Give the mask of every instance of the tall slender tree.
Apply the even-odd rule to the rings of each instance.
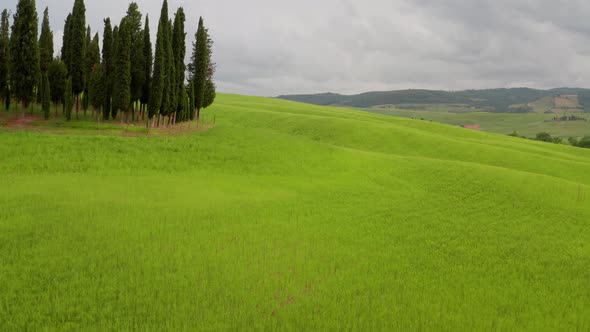
[[[100,63],[93,67],[90,76],[88,86],[89,101],[90,105],[94,108],[97,115],[104,104],[105,83],[104,78],[104,71]]]
[[[116,79],[117,55],[118,49],[119,27],[114,25],[113,32],[112,49],[111,70],[110,68],[111,74],[110,78],[111,90],[111,117],[113,120],[117,118],[118,110],[114,105],[115,101],[115,92],[114,87]]]
[[[87,79],[87,86],[84,99],[85,99],[84,107],[87,109],[90,103],[90,81],[91,77],[95,74],[96,69],[100,64],[101,59],[98,33],[96,33],[89,43],[87,49],[87,55],[86,59],[87,73],[86,75]],[[101,107],[93,107],[95,111]],[[102,73],[100,76],[102,80]]]
[[[163,119],[170,121],[170,118],[176,110],[176,102],[177,96],[176,91],[176,82],[174,55],[172,44],[172,23],[169,19],[166,31],[165,38],[166,51],[165,62],[166,73],[164,77],[164,86],[162,104],[161,110],[160,113],[169,119]],[[165,121],[163,125],[167,125]]]
[[[90,76],[91,68],[91,63],[90,65],[91,60],[89,59],[90,55],[91,39],[91,28],[89,25],[86,30],[85,44],[86,46],[86,55],[84,61],[84,70],[85,68],[84,76],[85,80],[84,83],[84,87],[82,95],[82,108],[84,112],[85,116],[89,105],[88,94],[88,81]]]
[[[19,0],[12,28],[12,33],[10,41],[10,71],[12,95],[20,101],[22,106],[22,113],[24,118],[28,103],[32,100],[39,75],[39,68],[38,31],[38,17],[36,7],[35,0]]]
[[[208,67],[207,42],[208,38],[206,29],[202,17],[199,20],[198,30],[195,36],[196,40],[193,44],[193,51],[192,58],[193,64],[192,71],[193,69],[192,77],[193,81],[194,97],[195,118],[199,122],[200,114],[200,110],[202,109],[204,96],[204,92],[206,84]]]
[[[6,106],[6,110],[8,110],[10,101],[9,84],[9,65],[10,35],[9,14],[8,10],[4,9],[1,14],[0,27],[0,100],[5,101]]]
[[[145,77],[142,88],[141,104],[141,108],[142,118],[145,114],[145,110],[150,99],[150,94],[151,80],[153,61],[152,47],[149,24],[149,20],[148,15],[146,15],[145,24],[143,32],[143,41],[144,79]]]
[[[168,26],[168,5],[167,0],[164,0],[161,11],[156,42],[154,61],[152,83],[151,81],[150,97],[148,109],[149,113],[149,119],[153,120],[154,116],[159,115],[160,110],[162,103],[164,84],[164,77],[166,69],[165,65],[166,65],[165,59],[167,51],[167,46],[165,42],[165,37]]]
[[[51,100],[54,104],[55,110],[55,117],[57,118],[58,114],[57,107],[59,103],[65,103],[64,97],[65,95],[65,88],[67,77],[67,68],[61,59],[55,58],[51,63],[49,67],[48,74],[50,89],[51,96]]]
[[[144,66],[144,52],[143,45],[144,39],[143,32],[141,28],[142,20],[142,16],[139,11],[137,3],[131,2],[127,11],[127,22],[129,26],[130,34],[130,56],[133,60],[131,64],[131,84],[130,82],[132,121],[135,117],[135,103],[140,100],[142,93],[145,79]]]
[[[86,13],[85,5],[83,0],[75,0],[72,12],[71,23],[70,29],[71,33],[68,43],[69,51],[67,49],[69,66],[68,71],[72,78],[72,91],[76,100],[76,117],[78,118],[80,103],[80,95],[83,91],[85,87],[86,59],[86,21],[85,17]]]
[[[212,58],[213,50],[213,41],[209,34],[208,28],[207,31],[207,53],[206,51],[208,67],[207,72],[207,77],[204,90],[203,103],[202,107],[206,108],[213,104],[216,97],[216,86],[214,82],[214,75],[216,71],[216,65]]]
[[[131,93],[130,89],[131,81],[131,62],[130,55],[131,33],[129,19],[125,16],[120,23],[117,43],[115,77],[113,93],[113,109],[116,109],[126,113],[126,117],[128,120],[128,112],[131,100]],[[121,121],[123,116],[121,113]]]
[[[44,12],[44,13],[39,41],[39,51],[40,69],[42,73],[47,73],[50,65],[53,60],[54,52],[53,37],[53,33],[51,30],[49,22],[49,13],[47,7]]]
[[[66,65],[68,69],[70,68],[70,64],[69,60],[70,58],[69,54],[70,50],[70,41],[72,33],[72,15],[73,14],[69,13],[65,21],[64,27],[64,31],[62,39],[61,58],[62,60]]]
[[[108,121],[111,111],[112,87],[112,79],[113,49],[113,33],[110,18],[104,19],[103,46],[102,51],[103,85],[103,94],[104,98],[103,103],[103,119]]]
[[[186,42],[185,23],[186,19],[184,11],[182,7],[179,7],[176,13],[174,21],[172,47],[174,54],[174,62],[176,78],[175,82],[176,86],[175,90],[176,94],[175,102],[176,102],[174,117],[174,122],[179,121],[184,121],[183,112],[185,106],[184,97],[185,93],[184,89],[186,68],[184,63],[186,54]]]

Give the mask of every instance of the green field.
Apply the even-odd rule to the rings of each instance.
[[[590,135],[590,121],[552,121],[553,117],[563,115],[561,114],[525,113],[499,113],[477,112],[448,112],[446,107],[439,109],[434,106],[426,110],[383,109],[376,108],[366,110],[373,113],[407,118],[422,119],[456,126],[476,124],[480,125],[482,130],[495,133],[504,134],[509,134],[516,130],[521,135],[532,138],[538,133],[543,132],[547,132],[554,136],[558,136],[563,138],[576,137],[581,137]],[[568,113],[580,117],[584,117],[590,120],[590,114],[586,113]]]
[[[408,331],[549,330],[590,331],[590,150],[537,142],[417,120],[254,97],[219,95],[215,105],[207,113],[216,117],[216,126],[193,135],[139,135],[128,137],[71,128],[60,132],[0,128],[0,330],[182,331],[187,330]],[[502,134],[520,128],[503,128]]]

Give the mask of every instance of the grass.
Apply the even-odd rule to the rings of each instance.
[[[117,135],[81,135],[76,127],[66,133],[0,130],[0,307],[0,330],[331,330],[590,330],[590,150],[547,144],[416,120],[254,97],[221,95],[208,114],[216,114],[216,126],[195,135],[121,137]]]
[[[479,124],[484,131],[502,134],[509,134],[516,130],[521,135],[528,137],[535,137],[537,133],[543,132],[547,132],[554,136],[558,136],[563,138],[576,137],[582,137],[590,134],[590,121],[552,121],[554,116],[562,116],[562,114],[520,113],[511,114],[507,113],[467,112],[460,113],[442,112],[440,110],[426,111],[405,110],[393,109],[371,109],[367,111],[374,113],[409,118],[421,119],[457,126],[469,124]],[[577,116],[584,117],[590,120],[590,114],[579,113],[575,113]]]

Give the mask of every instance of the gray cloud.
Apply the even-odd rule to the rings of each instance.
[[[215,41],[215,60],[218,64],[217,81],[220,91],[264,95],[334,91],[344,93],[409,88],[454,89],[521,86],[543,88],[565,86],[589,86],[590,74],[590,1],[568,0],[560,3],[547,0],[336,0],[311,1],[256,0],[248,1],[224,0],[173,1],[169,2],[172,14],[178,6],[183,6],[188,14],[188,42],[192,41],[199,15],[203,15]],[[127,2],[108,0],[86,1],[88,21],[94,31],[102,31],[102,19],[108,15],[117,23],[126,10]],[[64,20],[74,1],[43,0],[37,2],[39,14],[48,5],[58,48],[59,49]],[[161,1],[137,1],[142,12],[149,12],[154,38]],[[14,10],[17,0],[9,0],[4,6]]]

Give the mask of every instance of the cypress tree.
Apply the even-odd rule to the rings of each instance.
[[[214,82],[213,77],[216,71],[216,65],[213,61],[212,58],[213,40],[209,37],[208,29],[206,30],[208,39],[207,40],[207,64],[208,62],[207,78],[205,84],[204,94],[203,99],[203,103],[202,107],[206,108],[213,104],[216,97],[216,86]]]
[[[0,100],[4,100],[6,105],[6,110],[8,111],[10,101],[9,86],[9,63],[10,35],[9,15],[8,11],[4,9],[1,14],[0,27]]]
[[[114,106],[115,100],[114,102],[115,94],[114,87],[116,79],[117,56],[118,46],[119,27],[114,25],[113,32],[112,49],[111,68],[110,70],[111,74],[109,80],[110,80],[111,96],[111,117],[113,120],[117,118],[118,109]]]
[[[137,3],[133,2],[129,5],[127,13],[127,22],[129,26],[130,38],[130,56],[133,60],[131,64],[131,84],[130,82],[131,100],[132,104],[136,102],[140,100],[142,94],[145,77],[144,50],[143,44],[144,40],[143,32],[141,28],[142,16],[138,9]],[[132,121],[135,117],[135,107],[131,104],[132,110]]]
[[[185,24],[186,18],[182,7],[177,10],[174,22],[172,46],[174,53],[174,62],[176,78],[176,101],[174,121],[184,121],[183,112],[185,107],[184,98],[185,93],[184,89],[185,75],[186,70],[184,61],[186,54],[186,41]]]
[[[197,121],[199,121],[200,115],[200,111],[203,105],[204,93],[207,77],[208,64],[207,47],[207,42],[208,38],[202,17],[199,20],[199,24],[197,32],[195,36],[196,39],[193,45],[193,53],[192,57],[193,65],[193,78],[194,100],[195,116]]]
[[[70,64],[69,60],[70,58],[69,54],[70,48],[69,46],[72,33],[72,14],[70,13],[67,17],[65,21],[63,37],[62,36],[62,41],[61,58],[62,60],[66,65],[68,69],[70,68]]]
[[[171,117],[176,110],[176,102],[177,96],[176,91],[176,80],[175,69],[174,54],[172,46],[172,23],[169,19],[165,36],[165,45],[167,45],[166,49],[165,64],[166,72],[164,78],[164,87],[161,112],[164,116]]]
[[[98,113],[104,103],[105,97],[104,75],[104,71],[101,64],[99,62],[93,69],[91,73],[88,85],[89,95],[89,102],[92,106]]]
[[[142,116],[143,116],[148,103],[150,98],[150,94],[151,80],[153,61],[152,46],[149,25],[149,19],[146,14],[145,24],[143,32],[143,49],[144,71],[144,80],[142,88],[141,105],[142,103]]]
[[[88,92],[88,81],[90,76],[91,68],[92,64],[90,58],[89,60],[90,55],[91,39],[91,28],[89,25],[86,30],[85,44],[86,46],[86,56],[84,60],[85,73],[84,74],[85,79],[83,92],[82,95],[82,108],[84,112],[85,116],[89,105]]]
[[[165,36],[168,24],[168,7],[167,0],[164,0],[161,12],[158,28],[155,50],[152,83],[151,81],[150,97],[148,109],[149,113],[149,119],[153,119],[154,116],[159,114],[162,102],[164,83],[164,75],[166,70],[165,65],[165,57],[167,48],[165,42]]]
[[[83,0],[75,0],[71,20],[71,35],[68,42],[69,51],[67,49],[69,66],[68,71],[72,79],[72,91],[76,98],[76,117],[78,118],[80,103],[80,95],[83,91],[85,87],[86,47],[86,23],[85,16],[86,10]]]
[[[19,0],[12,28],[12,35],[10,41],[10,71],[12,95],[21,101],[22,107],[22,113],[24,118],[28,103],[32,100],[39,75],[39,58],[38,41],[37,37],[38,33],[38,17],[35,4],[35,0]]]
[[[55,117],[57,117],[57,106],[60,102],[64,103],[65,88],[67,77],[67,68],[64,62],[58,59],[54,59],[51,63],[48,70],[48,76],[51,96],[51,100],[54,104],[55,110]]]
[[[209,78],[206,82],[204,93],[203,104],[203,108],[206,108],[213,104],[214,101],[216,97],[216,87],[214,82],[210,79]]]
[[[73,104],[74,104],[73,98],[72,87],[72,80],[71,76],[68,76],[66,80],[65,92],[64,97],[64,109],[67,122],[71,120]]]
[[[118,34],[117,43],[115,74],[115,78],[113,92],[113,109],[127,112],[129,108],[131,100],[131,90],[130,92],[131,76],[130,49],[131,33],[128,18],[124,17],[121,21]]]
[[[101,58],[100,54],[99,37],[97,32],[90,41],[90,42],[87,48],[87,75],[88,80],[87,84],[87,88],[85,92],[85,104],[86,110],[90,103],[90,80],[91,76],[95,73],[96,69],[100,64]],[[96,110],[101,108],[99,107],[93,107]],[[99,76],[102,77],[102,74]]]
[[[103,46],[102,50],[103,86],[104,90],[103,94],[104,98],[103,103],[103,119],[108,121],[111,110],[112,86],[111,75],[112,77],[113,50],[113,35],[110,18],[104,19]]]
[[[45,120],[48,120],[50,116],[51,94],[50,96],[50,85],[47,72],[42,73],[42,92],[41,90],[42,98],[42,109],[44,116]]]
[[[45,8],[44,14],[39,41],[40,68],[42,73],[47,73],[48,69],[50,65],[53,60],[54,49],[53,40],[53,33],[50,29],[48,8]]]

